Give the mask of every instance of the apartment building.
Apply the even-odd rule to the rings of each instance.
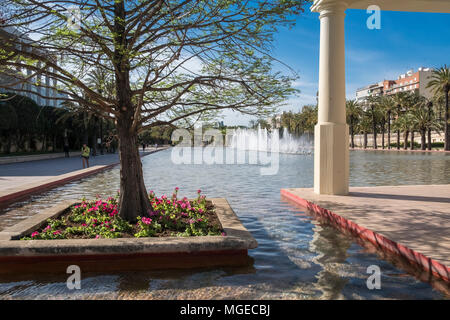
[[[0,92],[15,92],[21,95],[26,96],[34,100],[38,105],[59,107],[63,101],[55,98],[65,98],[65,96],[57,91],[57,80],[43,74],[33,75],[31,69],[22,69],[18,68],[14,69],[9,68],[7,69],[0,69]],[[15,29],[8,27],[0,27],[0,42],[2,38],[16,38],[16,48],[24,50],[32,50],[36,53],[50,57],[54,56],[45,50],[39,49],[32,46],[32,40],[25,35],[21,34]]]
[[[414,70],[410,70],[405,73],[400,75],[396,80],[386,80],[357,89],[356,94],[357,101],[363,105],[369,96],[390,95],[400,92],[408,92],[417,93],[428,98],[432,98],[432,92],[427,86],[430,80],[433,69],[429,68],[420,67],[415,73]]]
[[[432,68],[426,68],[420,67],[416,73],[414,70],[410,70],[403,74],[399,76],[397,80],[384,80],[384,90],[385,94],[389,95],[394,94],[400,92],[414,92],[431,99],[432,94],[431,90],[427,86],[430,81],[429,77],[431,76],[432,72]]]

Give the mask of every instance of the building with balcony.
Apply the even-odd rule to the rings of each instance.
[[[356,98],[358,103],[364,105],[368,97],[370,96],[391,95],[400,92],[406,92],[417,93],[430,99],[432,95],[431,89],[427,88],[433,69],[429,68],[420,67],[415,73],[414,70],[410,70],[405,73],[400,75],[396,80],[386,80],[360,88],[356,90]]]
[[[13,69],[8,67],[0,68],[0,92],[14,92],[21,95],[26,96],[34,100],[38,105],[60,107],[66,96],[57,91],[57,80],[49,76],[45,73],[41,73],[35,72],[35,75],[31,69],[17,68]],[[0,27],[0,40],[3,38],[15,38],[16,48],[25,51],[32,51],[35,53],[49,57],[56,62],[57,60],[55,55],[45,50],[40,49],[33,46],[33,41],[27,36],[10,27]],[[41,68],[40,62],[36,68]],[[49,72],[52,71],[50,67]]]

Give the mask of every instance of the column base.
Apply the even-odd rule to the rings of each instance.
[[[326,122],[315,125],[315,140],[314,163],[314,192],[318,194],[343,195],[347,195],[349,190],[349,128],[347,124]]]

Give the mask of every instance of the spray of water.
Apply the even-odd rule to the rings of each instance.
[[[281,139],[278,130],[274,130],[270,132],[266,129],[262,129],[258,126],[257,130],[251,129],[237,129],[232,136],[228,145],[232,148],[240,150],[248,150],[285,153],[298,154],[311,154],[313,150],[312,140],[305,136],[296,137],[289,133],[285,127]]]

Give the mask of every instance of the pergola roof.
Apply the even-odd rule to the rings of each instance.
[[[349,9],[362,9],[366,10],[370,5],[378,5],[382,10],[393,11],[427,12],[442,13],[450,13],[450,0],[315,0],[311,8],[311,11],[319,11],[318,8],[323,5],[335,3],[345,3]]]

